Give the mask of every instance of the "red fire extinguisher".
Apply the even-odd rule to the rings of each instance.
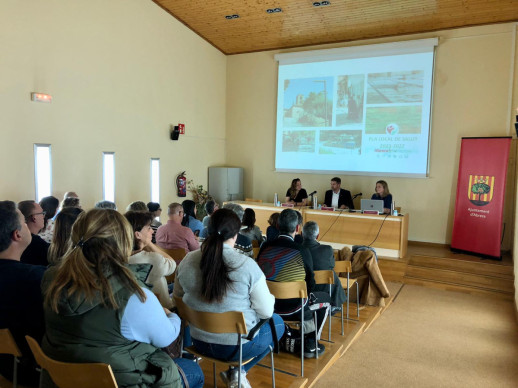
[[[179,197],[186,197],[186,182],[187,180],[185,176],[185,171],[184,171],[176,177],[177,195]]]

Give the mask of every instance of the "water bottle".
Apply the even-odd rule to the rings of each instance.
[[[278,193],[275,193],[274,195],[274,199],[273,203],[274,201],[274,206],[278,206]]]
[[[313,209],[317,209],[318,207],[318,202],[317,195],[314,195],[313,198],[313,202],[312,207]]]

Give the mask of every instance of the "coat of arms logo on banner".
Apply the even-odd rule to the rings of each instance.
[[[471,203],[477,206],[484,206],[490,203],[493,197],[494,186],[495,182],[495,176],[473,175],[469,175],[468,193],[468,197]]]

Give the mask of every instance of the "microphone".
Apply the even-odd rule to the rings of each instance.
[[[307,196],[311,196],[318,193],[317,192],[316,190],[314,191]]]
[[[360,193],[354,195],[352,199],[354,199],[360,196],[362,196],[362,195],[361,191]]]

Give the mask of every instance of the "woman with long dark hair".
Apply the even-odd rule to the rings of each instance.
[[[48,243],[51,243],[53,235],[54,225],[54,218],[58,209],[59,205],[59,201],[56,197],[52,196],[48,196],[41,199],[39,203],[45,213],[44,218],[44,225],[43,229],[39,232],[39,236]]]
[[[254,210],[250,208],[245,208],[242,223],[242,227],[240,233],[245,236],[249,238],[253,241],[254,240],[258,241],[259,245],[263,241],[263,237],[261,229],[256,225],[255,226],[256,219]]]
[[[201,249],[188,254],[177,268],[174,296],[182,297],[184,303],[194,310],[213,312],[240,311],[244,314],[248,331],[262,319],[273,316],[277,335],[280,339],[284,331],[283,321],[278,315],[273,314],[274,298],[269,292],[264,274],[253,259],[237,252],[233,249],[241,224],[237,215],[230,209],[219,209],[211,216],[208,228],[208,236]],[[214,334],[203,331],[190,324],[190,330],[194,346],[202,353],[208,356],[223,359],[238,360],[238,355],[235,334]],[[269,346],[273,344],[272,333],[269,325],[263,325],[254,339],[243,343],[243,359],[254,358],[254,360],[244,366],[245,373],[269,352]],[[231,370],[221,374],[224,381],[230,386],[237,386],[237,370]],[[242,377],[242,387],[249,383]]]
[[[203,223],[196,218],[197,211],[195,202],[191,200],[185,200],[181,203],[184,210],[184,214],[182,222],[183,226],[189,227],[196,236],[199,236],[200,232],[204,229]]]
[[[143,388],[148,387],[183,387],[182,379],[177,366],[184,370],[190,387],[203,385],[202,370],[193,361],[179,359],[175,363],[161,348],[170,345],[179,334],[180,320],[178,316],[161,307],[159,301],[144,283],[150,270],[150,264],[128,265],[128,258],[132,252],[133,236],[131,226],[125,218],[114,210],[102,209],[93,209],[80,215],[72,227],[71,246],[63,258],[61,264],[46,271],[42,284],[44,303],[46,332],[42,342],[42,348],[46,355],[56,360],[75,363],[98,362],[110,364],[119,387]],[[48,374],[43,374],[44,386],[53,386],[48,380]]]
[[[74,224],[78,217],[83,211],[82,209],[73,207],[67,207],[62,209],[57,216],[55,221],[52,242],[49,248],[48,257],[49,264],[53,265],[58,264],[60,260],[65,254],[70,247],[70,236],[73,224]]]

